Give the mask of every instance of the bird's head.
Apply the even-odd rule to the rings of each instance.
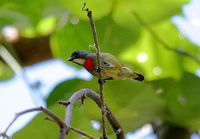
[[[94,61],[93,57],[90,56],[91,52],[82,50],[78,50],[78,51],[73,52],[71,56],[68,60],[68,61],[72,61],[72,62],[85,67],[87,70],[92,71],[94,67]]]

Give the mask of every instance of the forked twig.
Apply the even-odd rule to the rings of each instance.
[[[59,139],[64,139],[67,131],[72,130],[77,133],[89,138],[90,139],[97,139],[88,134],[78,129],[66,126],[66,125],[61,119],[51,112],[45,108],[43,107],[35,107],[37,108],[33,108],[25,110],[16,114],[16,115],[10,123],[2,133],[0,133],[0,137],[1,136],[4,138],[10,139],[12,138],[8,136],[7,133],[10,128],[17,119],[21,116],[28,113],[37,111],[41,111],[47,115],[45,118],[45,120],[49,120],[57,124],[60,128],[60,130]]]
[[[73,107],[74,105],[77,101],[82,99],[82,97],[88,97],[92,99],[98,106],[100,108],[102,107],[102,103],[100,98],[98,94],[92,90],[90,89],[82,89],[78,91],[73,94],[67,102],[69,102],[67,106],[66,107],[65,124],[66,122],[67,127],[71,127],[72,113]],[[124,135],[122,127],[120,125],[115,117],[107,106],[105,104],[106,113],[107,111],[106,116],[107,118],[112,127],[115,132],[117,139],[124,139]]]

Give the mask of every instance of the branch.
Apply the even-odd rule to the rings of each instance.
[[[73,131],[78,133],[82,135],[91,139],[98,139],[94,137],[76,128],[71,127],[71,131],[72,129]]]
[[[102,75],[102,70],[100,55],[100,50],[98,40],[96,28],[95,23],[93,19],[92,12],[89,8],[85,8],[86,4],[85,2],[84,5],[82,9],[82,10],[87,12],[87,15],[89,19],[93,35],[95,46],[97,50],[96,54],[97,58],[97,66],[99,73],[99,82],[100,92],[100,96],[102,103],[101,109],[102,117],[102,123],[103,135],[103,139],[107,139],[106,131],[105,126],[106,111],[105,110],[104,89],[103,85],[104,83]]]
[[[71,130],[79,134],[89,138],[92,139],[97,139],[88,134],[83,131],[81,131],[81,130],[76,128],[70,127],[70,129],[67,133],[67,135],[70,130]],[[45,116],[45,120],[50,120],[48,121],[54,122],[54,120],[47,116],[46,118]],[[60,103],[59,104],[67,106],[68,105],[64,102]],[[63,133],[66,134],[66,130],[63,130]],[[65,132],[64,133],[64,131],[65,131]]]
[[[186,51],[182,48],[183,49],[179,48],[174,49],[171,47],[156,34],[158,33],[155,33],[153,29],[138,15],[140,14],[138,14],[134,11],[132,12],[133,14],[141,25],[147,29],[148,32],[149,30],[149,32],[154,38],[156,40],[165,48],[171,51],[177,52],[177,53],[190,58],[194,60],[195,61],[200,64],[200,57],[196,56],[191,53]]]
[[[45,120],[49,120],[57,124],[60,128],[60,132],[59,139],[64,139],[67,131],[71,130],[70,129],[77,133],[82,135],[91,139],[95,139],[95,138],[82,131],[79,130],[79,129],[67,127],[65,123],[58,117],[52,113],[48,110],[42,107],[35,107],[37,108],[33,108],[31,109],[25,110],[16,114],[16,115],[7,127],[4,132],[0,133],[0,137],[1,136],[4,138],[10,139],[12,138],[8,136],[7,133],[10,128],[17,119],[21,116],[30,112],[41,111],[46,114],[47,114],[47,118],[46,116]]]
[[[98,106],[100,109],[102,106],[102,102],[98,94],[92,90],[90,89],[82,89],[78,91],[73,94],[67,102],[68,106],[67,104],[65,119],[65,122],[67,126],[67,127],[71,127],[72,114],[72,110],[74,105],[78,100],[82,100],[83,98],[88,97],[92,99]],[[112,113],[109,108],[105,105],[106,112],[106,116],[113,129],[114,130],[117,137],[117,139],[124,139],[124,135],[122,127],[120,125],[117,120]]]
[[[46,114],[47,114],[47,116],[51,118],[60,128],[61,130],[60,129],[60,134],[59,139],[64,139],[66,131],[65,133],[65,131],[67,128],[64,122],[58,117],[52,113],[48,110],[42,107],[38,107],[34,108],[22,111],[22,112],[17,113],[11,122],[7,127],[4,132],[0,134],[2,136],[6,138],[10,138],[7,134],[7,132],[9,129],[17,119],[21,116],[30,112],[41,111]]]

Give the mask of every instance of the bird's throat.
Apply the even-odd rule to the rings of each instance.
[[[91,58],[87,58],[84,62],[83,66],[89,71],[93,71],[94,69],[94,60]]]
[[[85,60],[83,59],[75,59],[71,62],[77,63],[75,64],[82,65],[83,67]]]

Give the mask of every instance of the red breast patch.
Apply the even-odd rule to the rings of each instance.
[[[92,58],[87,58],[84,63],[84,67],[89,71],[93,71],[94,69],[94,62]]]

